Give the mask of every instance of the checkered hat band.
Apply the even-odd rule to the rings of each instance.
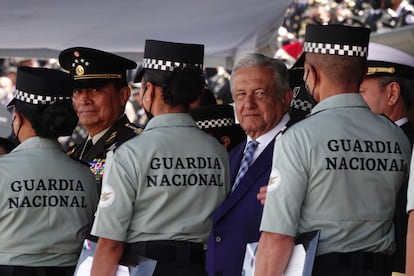
[[[51,104],[57,101],[58,100],[69,100],[72,98],[61,96],[57,97],[53,96],[49,96],[39,95],[33,94],[19,90],[16,90],[14,97],[17,100],[25,102],[31,104],[36,104],[34,105],[41,104]]]
[[[321,54],[326,54],[343,56],[360,57],[366,57],[368,54],[368,47],[337,44],[326,43],[306,42],[304,44],[304,52],[307,52]]]
[[[234,120],[231,118],[222,118],[218,119],[206,120],[201,121],[197,121],[197,124],[200,129],[208,129],[212,128],[225,127],[234,125]]]
[[[148,69],[152,69],[164,71],[173,71],[175,67],[176,68],[183,68],[188,65],[196,66],[197,67],[201,69],[202,69],[202,64],[195,64],[183,63],[179,62],[162,60],[158,59],[144,58],[143,61],[142,67]]]
[[[290,106],[295,109],[297,110],[304,111],[311,111],[312,107],[312,105],[309,101],[298,99],[292,99]]]

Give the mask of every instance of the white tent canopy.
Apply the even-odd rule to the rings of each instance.
[[[92,47],[116,53],[139,62],[142,58],[145,39],[152,39],[190,43],[200,43],[205,45],[205,65],[210,66],[231,66],[238,54],[248,51],[256,51],[271,48],[272,40],[274,45],[277,29],[281,23],[285,10],[291,1],[279,0],[124,0],[115,1],[103,0],[72,1],[62,0],[14,0],[12,1],[2,1],[0,12],[0,57],[56,58],[61,50],[74,46]]]
[[[405,26],[400,28],[392,29],[385,29],[380,32],[371,34],[370,41],[386,45],[400,50],[406,52],[414,57],[414,25]]]

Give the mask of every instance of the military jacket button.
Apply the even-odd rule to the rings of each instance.
[[[215,240],[217,243],[221,242],[222,238],[220,236],[216,236]]]

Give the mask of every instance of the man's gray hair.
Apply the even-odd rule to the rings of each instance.
[[[275,89],[278,95],[282,95],[286,91],[290,90],[289,81],[289,73],[285,63],[280,60],[275,59],[271,58],[259,53],[247,53],[237,60],[233,67],[232,72],[232,76],[240,69],[244,68],[253,67],[259,67],[268,68],[272,73],[273,71],[274,79]],[[233,93],[233,82],[231,77],[230,79],[230,88]]]

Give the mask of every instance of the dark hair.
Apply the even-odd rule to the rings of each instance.
[[[200,95],[198,101],[199,99],[199,105],[202,106],[212,105],[217,104],[217,100],[216,100],[215,96],[211,90],[207,88],[204,88],[202,93]]]
[[[306,55],[306,59],[310,64],[319,66],[321,71],[322,71],[330,78],[335,79],[339,83],[351,83],[356,84],[359,86],[365,78],[366,74],[367,63],[367,59],[362,57],[346,56],[332,55],[316,53],[311,53],[307,52]]]
[[[73,108],[72,102],[68,100],[56,101],[55,103],[48,105],[36,105],[24,103],[25,102],[16,101],[14,106],[16,111],[22,113],[30,122],[37,135],[41,137],[52,138],[56,139],[60,136],[66,136],[71,134],[77,123],[78,118]]]
[[[0,137],[0,148],[2,148],[8,153],[12,151],[16,146],[16,144],[10,139],[2,137]]]
[[[239,124],[234,124],[236,125],[230,126],[203,130],[206,132],[210,134],[214,137],[222,144],[221,138],[224,136],[228,136],[230,139],[230,143],[227,149],[229,153],[233,148],[246,139],[246,135],[244,131]]]
[[[162,95],[164,102],[172,106],[181,105],[188,105],[198,99],[204,88],[204,78],[202,70],[200,68],[193,66],[186,66],[183,68],[175,68],[173,72],[148,69],[144,70],[143,81],[144,86],[146,82],[150,82],[162,88]]]

